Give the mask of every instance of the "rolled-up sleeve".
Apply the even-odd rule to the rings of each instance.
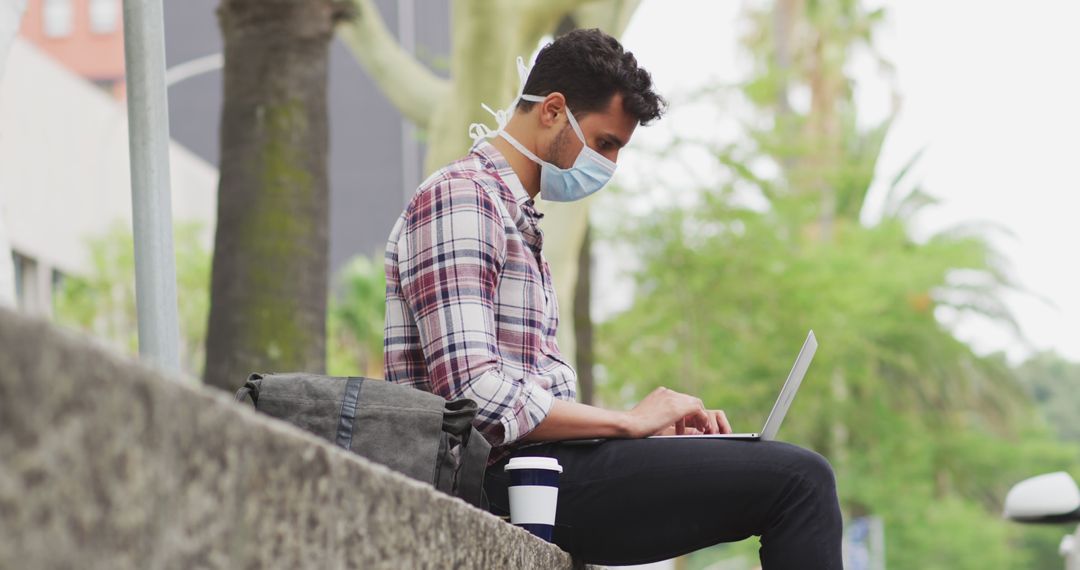
[[[400,234],[397,259],[401,293],[415,320],[432,391],[448,399],[464,397],[475,400],[479,408],[474,424],[493,446],[506,445],[519,439],[535,428],[548,415],[554,396],[541,386],[524,378],[511,378],[503,374],[497,340],[495,304],[501,270],[506,259],[507,239],[501,211],[491,195],[468,178],[448,178],[434,184],[417,195],[406,211],[405,226]]]

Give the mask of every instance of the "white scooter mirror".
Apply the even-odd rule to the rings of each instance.
[[[1072,477],[1064,472],[1054,472],[1023,480],[1012,487],[1006,497],[1004,507],[1004,517],[1021,522],[1050,523],[1068,522],[1080,520],[1080,490]]]

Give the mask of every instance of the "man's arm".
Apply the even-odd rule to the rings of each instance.
[[[546,417],[555,398],[552,393],[526,378],[512,378],[503,373],[497,339],[495,305],[501,269],[506,257],[506,235],[500,209],[486,191],[467,178],[452,178],[439,181],[429,188],[421,190],[406,212],[405,226],[399,239],[397,263],[400,276],[400,295],[408,305],[419,335],[431,391],[448,399],[466,397],[476,401],[478,408],[474,424],[494,447],[510,443],[532,430]]]
[[[613,411],[568,401],[555,400],[546,418],[521,439],[528,442],[566,439],[609,438],[642,438],[651,435],[701,434],[710,433],[733,433],[723,410],[706,410],[702,401],[698,398],[659,386],[629,411]]]
[[[676,406],[671,393],[628,412],[614,411],[556,398],[537,383],[503,375],[497,343],[494,305],[501,267],[506,256],[506,239],[500,210],[490,196],[468,179],[449,179],[421,192],[407,213],[404,231],[399,241],[397,263],[401,278],[400,291],[388,291],[387,295],[400,294],[411,309],[420,338],[432,391],[448,399],[469,397],[478,403],[475,425],[494,447],[520,440],[532,442],[565,439],[643,437],[674,421],[679,408],[687,408],[678,418],[691,412],[689,399]],[[699,409],[702,403],[694,397],[693,402]]]
[[[602,438],[625,438],[630,436],[629,419],[626,412],[605,409],[567,400],[555,399],[545,419],[534,429],[525,435],[521,440],[527,442],[604,437]]]

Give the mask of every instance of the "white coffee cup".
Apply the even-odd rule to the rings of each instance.
[[[514,457],[505,465],[504,470],[509,473],[509,484],[508,488],[511,523],[524,528],[535,535],[550,542],[552,538],[556,514],[559,475],[563,470],[557,459],[550,457]]]

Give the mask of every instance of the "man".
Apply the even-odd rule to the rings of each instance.
[[[553,542],[586,562],[598,564],[635,564],[667,559],[711,545],[761,535],[764,568],[840,568],[841,519],[831,467],[821,455],[783,442],[644,438],[659,433],[731,433],[723,410],[706,410],[698,398],[664,388],[656,389],[630,411],[612,411],[575,402],[576,373],[560,354],[556,341],[558,306],[548,266],[542,254],[543,234],[533,200],[575,201],[599,190],[613,174],[618,156],[637,127],[661,116],[664,101],[652,91],[651,77],[615,39],[597,30],[576,30],[543,47],[527,79],[519,59],[523,89],[508,111],[495,112],[498,130],[472,125],[475,142],[468,155],[436,172],[420,186],[390,234],[386,255],[385,379],[445,396],[473,398],[480,408],[474,424],[493,445],[484,486],[494,515],[509,515],[505,462],[515,455],[555,456],[563,468]],[[609,438],[589,445],[567,444],[562,439]]]

